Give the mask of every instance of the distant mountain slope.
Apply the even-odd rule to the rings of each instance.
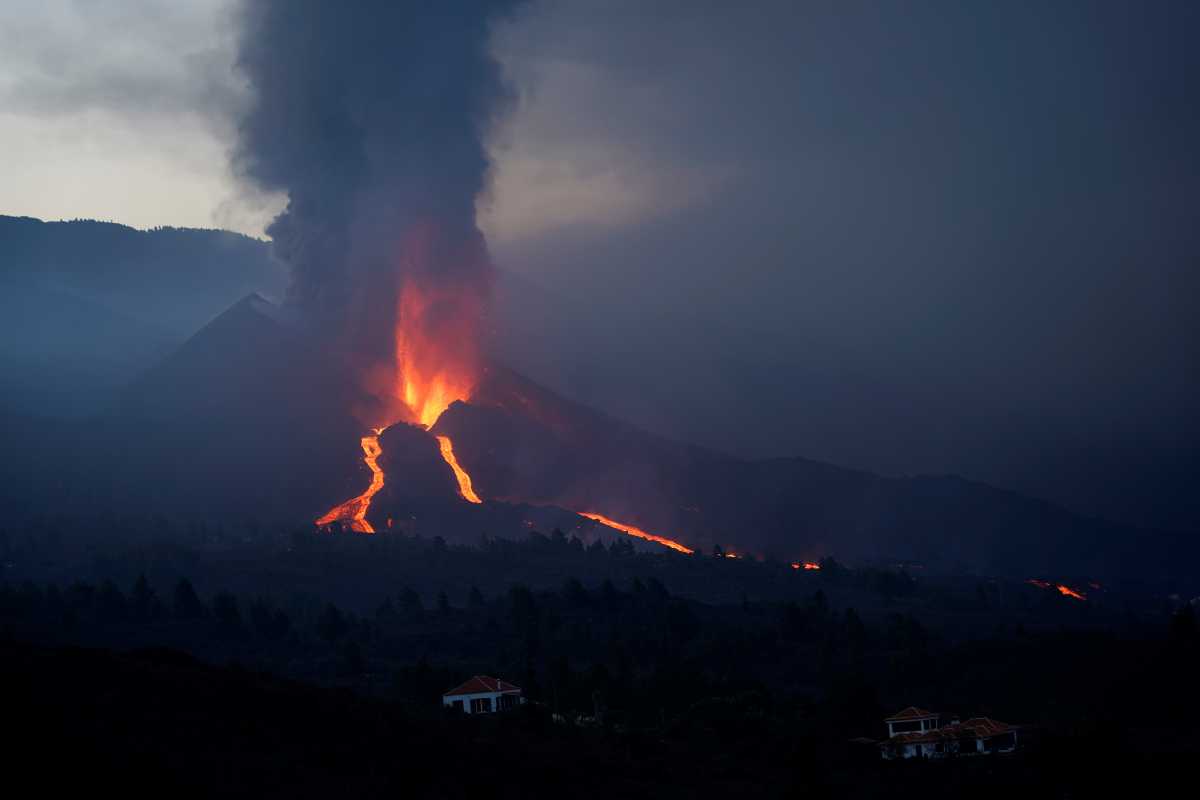
[[[350,416],[349,380],[302,329],[289,327],[276,317],[276,307],[251,294],[209,323],[171,354],[124,388],[104,415],[72,423],[10,419],[3,430],[12,452],[22,456],[5,462],[13,471],[4,487],[25,486],[31,501],[61,510],[160,513],[209,518],[302,520],[314,517],[325,504],[332,505],[360,477],[357,441],[363,427]]]
[[[464,504],[428,433],[401,424],[385,431],[380,465],[389,476],[370,513],[381,529],[393,516],[402,529],[474,542],[482,531],[512,536],[530,519],[529,503],[604,514],[707,552],[712,546],[793,560],[832,556],[849,561],[921,562],[929,567],[1018,577],[1075,576],[1158,579],[1195,570],[1194,543],[1084,519],[1042,501],[954,477],[887,478],[799,458],[752,461],[665,439],[556,395],[500,366],[492,367],[470,403],[455,403],[432,431],[453,437],[456,454],[484,498],[513,503]],[[362,491],[369,481],[357,442],[366,427],[350,413],[359,404],[355,382],[319,339],[257,295],[249,295],[228,309],[124,391],[110,413],[90,422],[65,425],[9,418],[4,422],[4,489],[32,507],[165,513],[208,518],[282,520],[305,525],[322,512]]]
[[[516,499],[598,512],[707,551],[714,545],[790,559],[814,559],[828,554],[846,560],[921,562],[931,567],[1023,577],[1058,574],[1132,577],[1141,572],[1153,572],[1156,578],[1190,570],[1196,547],[1187,539],[1082,518],[1044,501],[952,476],[889,478],[803,459],[744,460],[658,437],[557,396],[506,370],[495,369],[470,404],[454,404],[434,428],[453,437],[460,462],[472,473],[476,489],[484,497]]]
[[[271,260],[268,243],[224,231],[169,228],[141,231],[118,224],[90,221],[54,222],[0,215],[0,412],[46,416],[79,416],[97,413],[108,406],[123,385],[154,363],[239,298],[252,291],[282,294],[286,276],[283,267]]]
[[[0,278],[10,284],[57,288],[90,299],[126,316],[186,337],[240,297],[254,291],[280,296],[286,285],[286,267],[272,260],[268,243],[226,231],[168,228],[142,231],[119,224],[95,221],[43,222],[32,218],[0,217]]]
[[[163,357],[180,339],[166,330],[111,309],[87,297],[64,290],[39,286],[15,285],[0,278],[0,412],[34,411],[47,416],[77,416],[93,412],[108,405],[122,386],[155,361]]]

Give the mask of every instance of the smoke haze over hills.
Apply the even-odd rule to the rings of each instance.
[[[651,20],[634,4],[536,3],[495,28],[490,48],[517,96],[486,144],[497,182],[479,206],[495,262],[504,270],[499,350],[520,369],[572,397],[662,433],[748,456],[805,456],[892,474],[955,473],[1051,498],[1088,513],[1166,527],[1195,529],[1200,515],[1192,483],[1200,441],[1194,410],[1200,402],[1194,202],[1198,178],[1193,142],[1200,134],[1194,98],[1196,10],[1192,4],[1106,2],[1041,8],[950,3],[903,10],[763,2],[751,12],[721,3],[663,3]],[[126,195],[171,210],[162,197],[203,191],[213,209],[225,202],[207,177],[147,185],[141,163],[124,160],[132,142],[150,138],[170,156],[163,120],[183,106],[212,127],[177,124],[175,144],[219,171],[246,98],[234,70],[242,25],[226,4],[185,3],[155,16],[88,10],[80,25],[54,26],[17,2],[3,12],[25,21],[4,29],[6,152],[14,154],[1,208],[18,213],[55,186],[23,179],[42,142],[56,145],[55,165],[78,164],[82,181],[96,152],[123,166],[130,192],[108,191],[93,216],[155,220]],[[246,292],[205,299],[203,315],[142,293],[128,298],[179,339]],[[194,277],[214,270],[175,263],[180,291],[195,296]],[[102,135],[111,119],[139,129],[142,138]],[[96,196],[61,180],[59,199]],[[104,49],[78,47],[90,25]],[[3,252],[6,277],[27,262]],[[87,142],[47,133],[65,125]],[[154,79],[130,80],[147,64]],[[203,129],[215,144],[192,143]]]

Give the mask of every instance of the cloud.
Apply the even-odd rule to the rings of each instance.
[[[223,226],[258,236],[282,203],[278,196],[258,197],[253,204],[236,188],[228,164],[228,144],[236,111],[245,101],[245,85],[233,71],[234,43],[230,0],[185,0],[169,3],[146,1],[115,3],[11,0],[0,5],[0,137],[5,179],[0,185],[0,213],[25,214],[51,219],[82,217],[112,219],[142,227],[160,225]]]

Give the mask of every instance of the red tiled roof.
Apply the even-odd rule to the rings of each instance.
[[[1010,732],[1014,728],[1011,725],[985,717],[976,717],[964,721],[959,725],[963,728],[973,730],[978,736],[982,738],[999,735]]]
[[[885,722],[892,722],[913,720],[940,716],[936,713],[916,707],[911,706],[906,708],[894,715],[885,719]]]
[[[940,741],[977,738],[984,739],[1010,732],[1014,728],[1008,724],[987,718],[979,717],[924,732],[917,732],[900,734],[882,742],[881,745],[899,744],[930,743]]]
[[[474,676],[469,680],[449,691],[445,692],[443,696],[450,696],[499,692],[504,693],[521,691],[519,687],[489,676]]]

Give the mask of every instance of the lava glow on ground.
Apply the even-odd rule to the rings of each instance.
[[[361,437],[360,443],[364,454],[363,460],[372,473],[371,483],[365,492],[335,507],[314,522],[320,528],[340,523],[359,533],[375,533],[375,529],[365,517],[373,497],[383,487],[385,478],[383,470],[378,466],[378,458],[383,453],[378,439],[385,428],[376,428],[373,435]]]
[[[1037,579],[1030,579],[1025,582],[1043,589],[1053,589],[1063,596],[1078,600],[1087,600],[1086,594],[1064,584],[1053,584],[1049,582]]]
[[[632,536],[657,543],[685,554],[694,554],[693,550],[675,541],[649,533],[637,527],[620,523],[595,512],[577,512],[582,516]]]
[[[473,488],[471,477],[459,464],[453,450],[452,442],[448,436],[441,435],[436,436],[442,458],[451,468],[457,480],[461,497],[472,503],[480,504],[482,501]]]

